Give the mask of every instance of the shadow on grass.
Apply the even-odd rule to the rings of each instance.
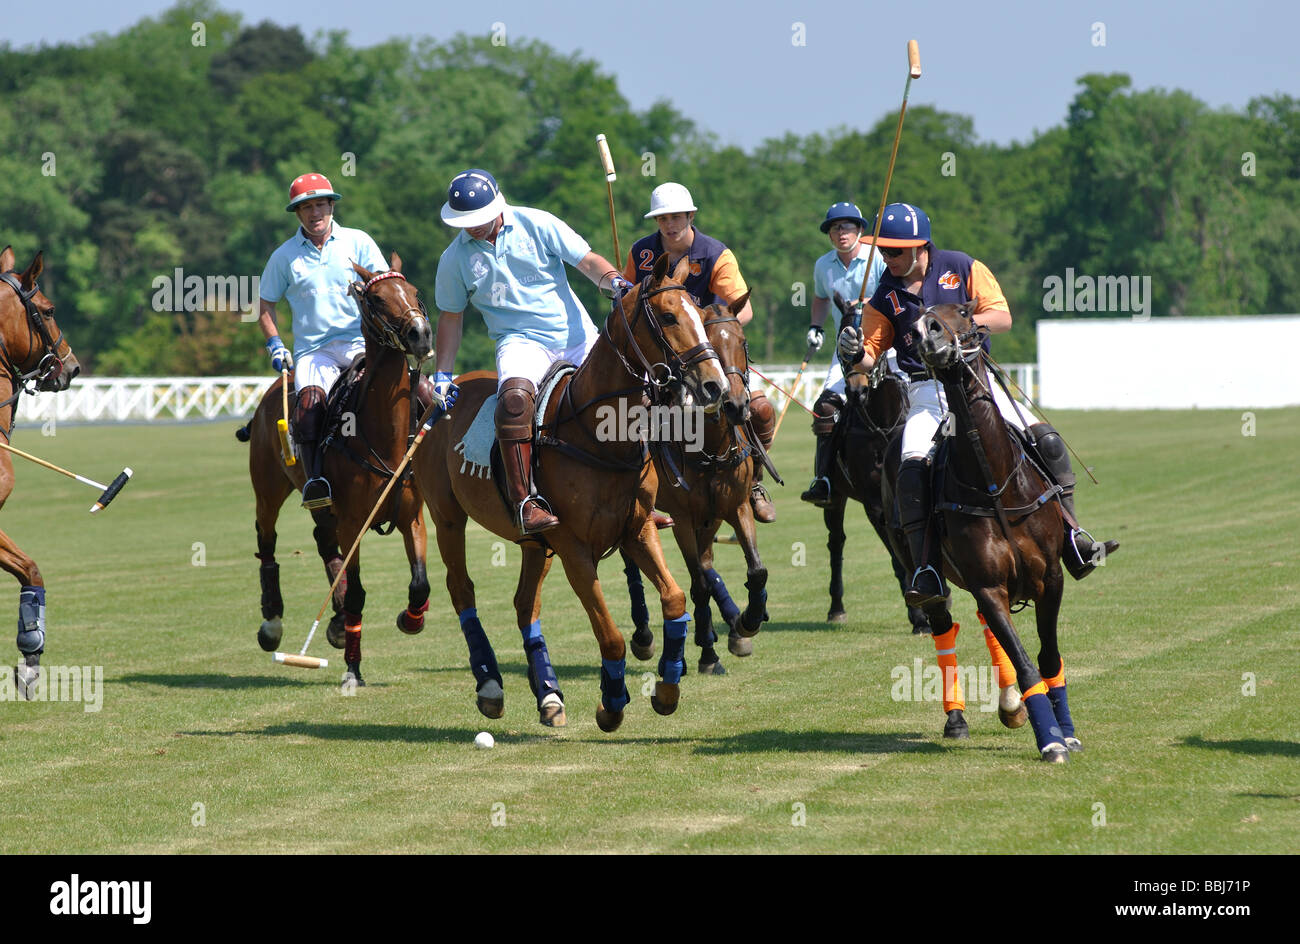
[[[298,687],[319,684],[320,677],[314,679],[284,675],[236,676],[209,673],[205,674],[134,674],[124,676],[117,680],[131,684],[156,685],[173,688],[220,689],[246,689]]]
[[[600,666],[588,665],[567,665],[561,664],[552,666],[559,680],[572,680],[599,679]],[[419,672],[439,674],[445,673],[464,674],[472,679],[472,674],[468,664],[463,665],[430,667],[418,667],[413,670]],[[504,678],[513,675],[526,677],[528,669],[526,662],[498,661],[498,667]],[[633,658],[628,659],[628,670],[638,663]],[[646,666],[654,663],[645,663]]]
[[[1248,755],[1275,755],[1287,757],[1300,757],[1300,742],[1279,740],[1250,739],[1217,741],[1204,739],[1199,736],[1193,735],[1183,740],[1183,746],[1213,749]]]
[[[195,730],[179,732],[187,737],[307,737],[325,740],[417,743],[450,742],[472,745],[475,734],[474,727],[429,727],[395,724],[329,724],[313,722],[290,722],[265,726],[260,729],[220,730]],[[497,733],[494,739],[499,743],[520,744],[539,743],[555,740],[551,735]]]

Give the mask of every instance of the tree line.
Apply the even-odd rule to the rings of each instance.
[[[252,26],[207,0],[197,0],[86,43],[0,50],[0,201],[3,243],[12,243],[23,262],[40,247],[47,252],[45,287],[83,363],[96,374],[242,374],[266,369],[260,331],[239,317],[238,302],[169,305],[183,294],[158,288],[176,275],[251,278],[294,227],[283,207],[291,178],[318,169],[343,193],[336,219],[371,232],[386,253],[395,250],[431,301],[437,259],[454,234],[437,216],[449,179],[468,165],[494,172],[508,200],[557,213],[609,258],[613,251],[595,135],[607,134],[619,172],[615,196],[623,249],[650,229],[643,217],[652,187],[672,179],[688,186],[701,209],[696,225],[731,246],[753,291],[752,351],[766,361],[800,361],[809,317],[813,261],[831,247],[817,227],[830,203],[849,198],[873,215],[887,165],[897,113],[883,113],[871,128],[769,138],[750,151],[721,146],[667,101],[635,111],[595,62],[531,41],[494,45],[490,36],[400,40],[358,49],[340,31],[311,38],[268,21]],[[964,249],[987,263],[1000,280],[1016,320],[1012,334],[997,338],[995,352],[1003,362],[1033,360],[1036,319],[1081,315],[1061,310],[1059,285],[1070,273],[1092,278],[1149,277],[1151,316],[1300,312],[1300,257],[1284,248],[1300,242],[1300,101],[1287,95],[1259,96],[1242,109],[1212,109],[1184,91],[1134,89],[1128,75],[1082,75],[1063,124],[1006,147],[978,141],[970,117],[921,105],[909,109],[890,197],[924,206],[931,218],[937,246]],[[492,366],[492,347],[479,318],[468,317],[459,369]],[[599,324],[607,305],[582,278],[573,283]]]

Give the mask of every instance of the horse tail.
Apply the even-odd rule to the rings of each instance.
[[[251,426],[252,420],[235,430],[235,437],[241,442],[248,443],[251,437]]]

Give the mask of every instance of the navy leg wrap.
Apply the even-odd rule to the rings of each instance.
[[[718,607],[723,621],[729,626],[733,625],[740,611],[730,595],[722,578],[713,568],[704,571],[704,578],[711,594]]]
[[[747,606],[742,618],[742,623],[746,630],[755,633],[767,617],[766,605],[767,597],[765,586],[768,574],[764,571],[760,574],[756,574],[746,581],[746,587],[748,591],[748,599]]]
[[[631,617],[634,627],[648,627],[649,621],[649,614],[646,602],[641,573],[634,563],[628,561],[625,566],[624,571],[627,581],[631,606]]]
[[[687,625],[690,620],[688,613],[676,619],[664,619],[664,651],[658,666],[662,681],[668,684],[678,684],[684,671],[684,654]]]
[[[20,601],[17,638],[17,647],[23,655],[38,655],[43,652],[45,645],[45,587],[23,586],[20,591]]]
[[[1052,707],[1055,717],[1064,737],[1075,737],[1075,730],[1069,710],[1066,685],[1056,687],[1049,687],[1047,695]]]
[[[630,699],[624,680],[625,670],[625,659],[616,660],[602,659],[601,678],[600,684],[602,696],[602,702],[607,711],[614,712],[621,712],[626,706]]]
[[[529,665],[529,683],[540,708],[542,700],[549,694],[557,694],[562,698],[557,679],[552,666],[545,640],[540,628],[540,620],[536,620],[520,630]]]
[[[1040,751],[1052,743],[1058,743],[1064,746],[1063,740],[1064,735],[1053,712],[1053,708],[1048,696],[1040,693],[1028,696],[1024,701],[1035,735],[1038,747]]]
[[[502,683],[494,652],[477,617],[476,608],[468,608],[458,614],[462,631],[469,649],[470,665],[477,684],[481,685],[485,681],[489,679]]]

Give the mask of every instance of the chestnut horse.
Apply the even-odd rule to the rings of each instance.
[[[712,628],[711,600],[716,603],[729,629],[728,648],[737,657],[752,654],[752,638],[767,618],[765,589],[768,574],[758,553],[756,527],[749,498],[760,459],[755,449],[763,446],[749,424],[748,349],[737,315],[748,300],[748,293],[728,306],[716,303],[705,310],[704,324],[709,341],[717,352],[729,381],[728,392],[714,422],[704,423],[702,443],[693,449],[689,443],[656,453],[656,468],[660,486],[655,505],[674,519],[673,532],[690,573],[696,644],[701,648],[698,670],[703,674],[725,674],[714,647],[717,637]],[[737,607],[713,565],[713,541],[724,520],[734,528],[747,563],[747,606],[743,612]],[[643,661],[652,657],[655,646],[639,572],[624,555],[635,629],[630,644],[635,657]]]
[[[346,417],[336,434],[322,442],[322,469],[332,486],[333,506],[313,511],[315,543],[331,583],[344,563],[340,547],[351,548],[378,496],[406,452],[411,428],[412,388],[407,356],[422,362],[432,351],[432,332],[417,288],[401,275],[402,259],[394,252],[390,272],[376,274],[353,264],[361,281],[350,284],[349,292],[358,302],[365,345],[365,370],[354,417]],[[279,379],[268,389],[241,439],[251,437],[249,468],[256,499],[256,526],[263,621],[256,638],[265,651],[275,651],[281,640],[283,608],[275,550],[277,538],[275,527],[281,507],[289,496],[301,491],[306,475],[301,462],[285,466],[276,424],[283,414]],[[410,481],[393,490],[386,507],[376,516],[375,529],[388,520],[402,535],[411,570],[407,607],[397,618],[399,629],[411,635],[422,631],[429,592],[425,563],[426,537],[420,499]],[[331,600],[335,612],[326,632],[331,645],[345,650],[344,684],[362,685],[360,637],[365,594],[360,578],[360,551],[352,559]]]
[[[65,391],[80,371],[80,365],[54,319],[54,306],[39,288],[38,280],[43,271],[43,253],[39,251],[29,266],[20,273],[15,271],[15,254],[8,245],[0,254],[0,355],[0,434],[7,443],[12,433],[18,400],[22,392]],[[17,641],[21,662],[16,666],[14,678],[18,692],[25,698],[32,698],[32,687],[40,677],[39,665],[45,642],[45,586],[38,567],[4,531],[0,531],[0,567],[21,582]],[[0,452],[0,508],[11,494],[16,480],[9,452]]]
[[[474,586],[466,567],[466,521],[471,517],[496,535],[521,543],[522,563],[514,604],[529,663],[528,676],[543,724],[564,724],[563,702],[540,628],[540,593],[554,553],[560,557],[570,585],[581,600],[599,645],[602,661],[597,725],[607,733],[619,727],[629,698],[625,684],[625,642],[609,612],[596,571],[601,558],[622,547],[651,580],[660,595],[666,642],[651,706],[662,715],[677,709],[686,631],[685,595],[667,569],[651,513],[658,484],[644,441],[625,429],[609,436],[603,418],[640,408],[648,387],[657,403],[675,380],[686,384],[700,406],[711,412],[718,408],[727,381],[705,335],[700,315],[682,284],[689,261],[683,259],[670,279],[665,254],[648,278],[615,302],[601,334],[584,363],[552,392],[534,453],[537,490],[546,495],[561,524],[543,535],[520,539],[517,524],[493,480],[469,474],[453,447],[462,443],[481,406],[497,389],[497,376],[479,371],[459,378],[460,396],[449,420],[437,424],[414,460],[417,481],[433,520],[451,602],[467,639],[479,710],[490,718],[502,716],[505,696],[494,653],[477,615]]]
[[[1034,463],[1004,421],[993,399],[981,345],[988,331],[971,320],[977,301],[928,307],[921,315],[919,353],[943,387],[953,422],[944,476],[945,490],[934,493],[934,507],[942,517],[944,575],[974,596],[981,616],[1011,660],[1042,760],[1057,763],[1068,761],[1069,751],[1081,750],[1068,707],[1064,669],[1057,643],[1057,620],[1064,586],[1060,555],[1068,537],[1057,498],[1059,489]],[[1041,647],[1036,668],[1031,662],[1009,618],[1011,605],[1033,602]],[[953,626],[947,600],[940,600],[925,610],[935,634],[946,633]],[[900,465],[901,447],[895,444],[886,461],[885,507],[893,507],[893,487]],[[909,570],[914,566],[901,527],[892,519],[890,533],[896,553]]]

